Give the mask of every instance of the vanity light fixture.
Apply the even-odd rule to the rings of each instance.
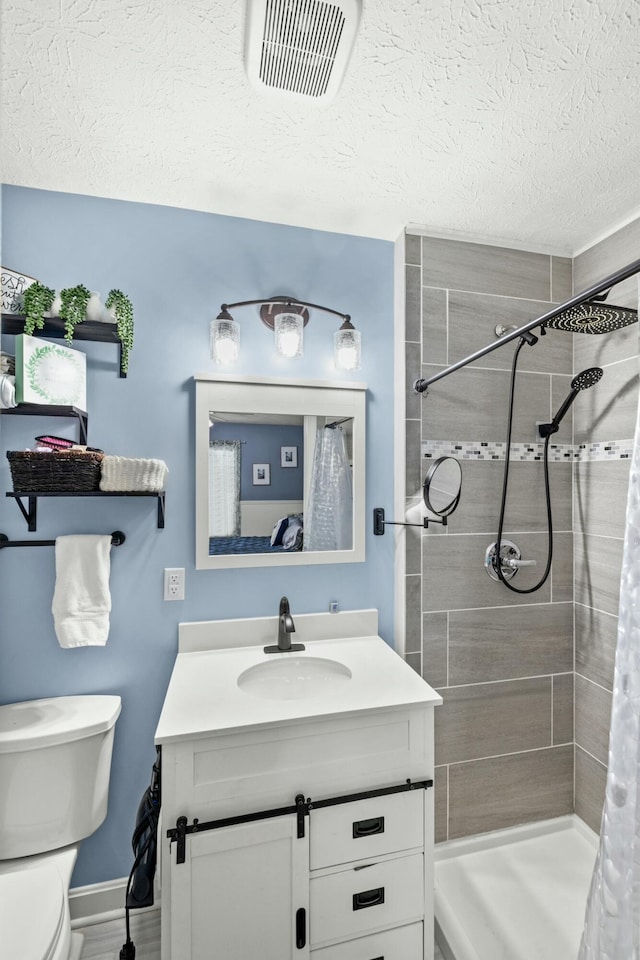
[[[260,318],[265,325],[274,331],[276,350],[279,355],[286,358],[295,358],[303,355],[303,331],[309,320],[311,309],[331,314],[342,319],[342,325],[334,334],[334,364],[340,369],[347,371],[359,369],[361,360],[361,334],[352,324],[349,316],[329,308],[299,300],[293,297],[278,296],[267,299],[257,299],[221,305],[220,313],[210,326],[210,343],[212,359],[221,364],[231,364],[238,360],[239,352],[239,325],[229,311],[240,307],[260,305]]]

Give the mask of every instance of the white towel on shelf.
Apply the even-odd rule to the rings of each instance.
[[[0,374],[0,408],[7,409],[15,407],[17,405],[15,397],[15,376],[7,374]]]
[[[109,587],[111,535],[73,535],[58,537],[55,544],[56,580],[52,605],[52,610],[57,638],[61,647],[65,648],[106,644],[109,631],[109,614],[111,607],[111,599]]]

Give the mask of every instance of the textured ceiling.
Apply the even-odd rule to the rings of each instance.
[[[248,85],[243,64],[244,0],[0,0],[3,65],[1,140],[2,180],[13,184],[177,206],[393,240],[408,223],[426,225],[431,231],[501,239],[570,253],[640,210],[640,1],[629,0],[365,0],[361,26],[344,84],[335,100],[324,108],[261,96]]]

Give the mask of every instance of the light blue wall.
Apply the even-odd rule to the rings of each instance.
[[[105,296],[114,286],[128,293],[134,303],[136,339],[128,379],[118,379],[115,347],[98,343],[76,344],[87,353],[90,442],[115,455],[162,458],[169,465],[166,528],[156,530],[154,499],[44,499],[39,502],[38,532],[30,535],[14,501],[0,496],[0,530],[12,539],[54,538],[57,534],[126,531],[127,543],[112,552],[111,590],[113,606],[107,647],[63,650],[57,644],[50,611],[54,584],[53,548],[4,550],[0,559],[0,698],[2,702],[76,693],[119,693],[124,708],[117,725],[108,818],[98,832],[83,843],[73,882],[78,885],[125,876],[131,865],[130,837],[140,795],[147,784],[154,755],[153,737],[177,649],[177,624],[181,621],[275,614],[280,595],[289,595],[293,614],[327,610],[329,601],[337,599],[342,609],[379,607],[381,635],[393,645],[393,538],[374,538],[368,521],[366,563],[220,571],[194,570],[194,372],[215,371],[208,354],[208,325],[221,303],[287,293],[349,313],[364,335],[363,368],[350,378],[367,382],[367,518],[375,506],[393,504],[393,247],[392,243],[163,207],[5,186],[2,195],[2,264],[25,272],[58,289],[81,283]],[[305,331],[305,356],[292,362],[275,358],[269,333],[249,307],[240,314],[242,353],[236,374],[335,380],[332,358],[333,317],[316,312]],[[4,450],[26,448],[36,434],[47,431],[73,437],[73,426],[65,420],[2,416],[0,490],[12,489]],[[186,601],[162,601],[163,567],[186,567]],[[14,342],[5,336],[5,350]]]

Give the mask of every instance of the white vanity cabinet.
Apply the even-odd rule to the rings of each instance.
[[[395,960],[433,960],[433,707],[442,701],[379,637],[308,643],[314,656],[340,660],[353,673],[349,696],[339,693],[316,699],[253,703],[239,690],[237,678],[256,658],[271,659],[258,648],[230,653],[224,650],[179,654],[155,738],[162,748],[162,813],[159,837],[162,920],[162,960]]]

